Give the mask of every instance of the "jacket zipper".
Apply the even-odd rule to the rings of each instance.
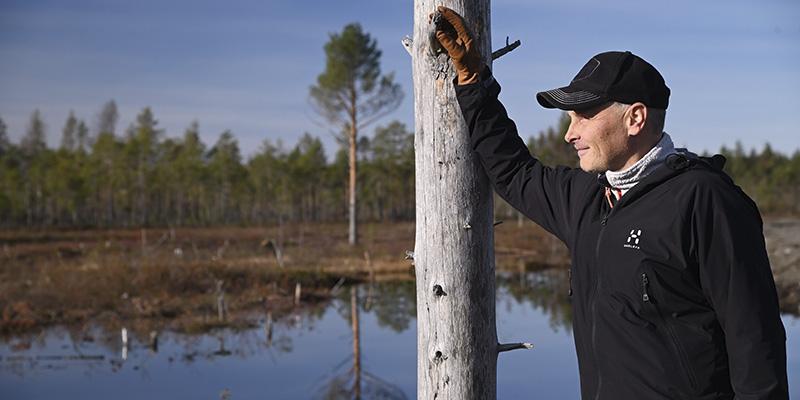
[[[698,386],[695,374],[689,363],[688,358],[678,340],[672,324],[663,314],[660,308],[656,303],[651,301],[651,297],[648,292],[649,280],[646,273],[642,273],[641,279],[642,291],[642,298],[643,302],[653,304],[659,318],[666,329],[675,353],[683,370],[688,378],[690,384],[693,390],[697,390]]]
[[[596,338],[597,324],[596,320],[597,318],[596,307],[597,299],[599,296],[601,284],[601,273],[598,262],[596,270],[596,282],[594,294],[591,305],[592,315],[592,329],[591,333],[592,349],[595,361],[595,363],[599,365],[596,349],[597,345]],[[601,227],[598,236],[595,252],[595,259],[596,261],[600,259],[600,246],[605,228],[609,217],[613,210],[611,208],[604,216],[601,221]],[[601,370],[598,365],[597,368],[598,382],[595,394],[595,400],[599,399],[603,382],[602,377]]]

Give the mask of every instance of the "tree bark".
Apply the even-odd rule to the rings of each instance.
[[[430,34],[435,27],[429,23],[429,14],[435,11],[437,5],[445,5],[463,16],[486,63],[491,64],[489,0],[448,0],[435,2],[431,0],[415,0],[413,43],[409,51],[412,55],[415,109],[416,227],[414,259],[417,289],[418,359],[418,399],[496,399],[496,379],[497,343],[495,313],[495,275],[493,241],[493,198],[488,180],[469,144],[469,135],[455,96],[453,85],[455,74],[450,61],[444,53],[434,57],[430,52]]]
[[[357,140],[357,123],[355,107],[355,97],[353,94],[352,107],[349,137],[349,245],[356,245],[358,240],[357,229]]]

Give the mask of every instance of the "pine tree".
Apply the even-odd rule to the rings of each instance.
[[[216,197],[216,220],[225,224],[232,223],[237,214],[238,209],[236,201],[242,198],[237,196],[246,180],[246,170],[241,164],[241,156],[237,141],[230,131],[226,130],[221,134],[219,139],[209,153],[209,172],[211,179],[211,183],[215,189]]]
[[[201,214],[200,210],[207,195],[205,190],[207,183],[205,178],[207,173],[204,159],[205,147],[199,136],[199,122],[193,121],[185,132],[175,159],[172,164],[177,179],[172,183],[176,192],[177,212],[176,218],[178,225],[183,225],[187,220],[193,223],[200,222]]]
[[[62,130],[61,149],[68,151],[74,151],[76,146],[76,139],[78,132],[78,122],[75,116],[73,111],[70,111],[69,115]]]
[[[37,109],[32,113],[26,134],[22,139],[20,146],[24,154],[29,157],[34,157],[46,149],[46,127],[39,110]]]
[[[0,119],[0,157],[9,152],[11,147],[11,143],[8,136],[7,131],[7,127],[5,123],[1,117]]]
[[[128,165],[131,172],[135,174],[135,178],[131,179],[135,182],[135,209],[134,222],[142,226],[149,223],[149,203],[152,192],[149,186],[156,170],[158,145],[163,131],[157,128],[158,123],[149,107],[145,107],[137,117],[136,122],[127,133],[125,151]]]
[[[310,98],[316,112],[345,132],[349,146],[349,196],[348,200],[349,214],[349,242],[352,246],[357,243],[357,147],[359,130],[399,107],[403,95],[401,87],[393,81],[393,74],[381,76],[379,63],[381,52],[377,47],[377,43],[369,34],[364,32],[359,24],[354,23],[346,26],[340,34],[334,32],[324,47],[326,55],[326,67],[323,73],[318,76],[316,85],[310,88]]]
[[[105,133],[116,134],[115,129],[119,116],[117,106],[114,100],[108,100],[103,106],[98,115],[97,124],[97,134]]]
[[[405,125],[398,121],[393,121],[385,126],[378,126],[375,130],[375,134],[371,142],[370,176],[368,186],[374,189],[373,198],[379,219],[403,217],[410,217],[413,213],[413,209],[409,206],[413,205],[414,173],[413,133],[409,132]]]

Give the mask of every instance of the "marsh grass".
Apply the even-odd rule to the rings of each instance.
[[[346,224],[302,224],[257,228],[245,227],[103,230],[0,231],[0,334],[7,335],[36,329],[46,325],[76,323],[98,318],[116,322],[137,319],[170,320],[174,331],[201,331],[221,326],[247,326],[247,322],[234,318],[241,311],[259,307],[278,312],[325,301],[331,297],[331,290],[342,280],[351,283],[368,280],[413,280],[413,265],[403,258],[406,250],[413,250],[414,223],[386,223],[364,225],[360,245],[352,247],[347,244]],[[564,247],[533,224],[506,224],[496,227],[496,250],[499,268],[518,268],[533,265],[563,265],[568,261]],[[225,303],[230,319],[218,321],[216,281],[222,281]],[[280,267],[272,250],[264,244],[272,239],[283,251],[284,267]],[[295,304],[293,296],[298,282],[302,288],[301,304]]]

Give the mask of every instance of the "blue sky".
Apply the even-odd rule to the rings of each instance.
[[[378,124],[397,119],[413,128],[413,102],[410,59],[399,40],[413,29],[413,2],[409,0],[271,1],[20,1],[0,0],[0,113],[15,141],[24,133],[33,109],[41,109],[47,123],[49,145],[57,145],[65,118],[71,109],[93,127],[102,103],[113,98],[121,110],[117,132],[121,134],[143,107],[150,106],[168,136],[180,136],[193,119],[199,121],[202,139],[211,146],[223,130],[230,129],[239,140],[244,155],[254,154],[264,139],[281,139],[290,146],[306,131],[323,139],[329,156],[334,152],[334,141],[307,103],[308,90],[324,67],[323,46],[331,32],[340,31],[345,24],[358,21],[376,39],[383,52],[382,70],[394,73],[407,94],[401,107]],[[714,150],[739,140],[747,147],[762,147],[767,141],[777,150],[789,154],[800,149],[796,119],[800,109],[800,2],[793,0],[666,1],[496,0],[492,2],[492,30],[494,49],[503,46],[506,36],[523,41],[521,47],[494,63],[495,75],[503,86],[502,100],[525,138],[555,123],[559,112],[541,108],[535,101],[535,92],[565,85],[592,54],[608,50],[631,50],[660,69],[672,91],[666,129],[677,144],[697,151]],[[375,124],[363,133],[371,136]]]

